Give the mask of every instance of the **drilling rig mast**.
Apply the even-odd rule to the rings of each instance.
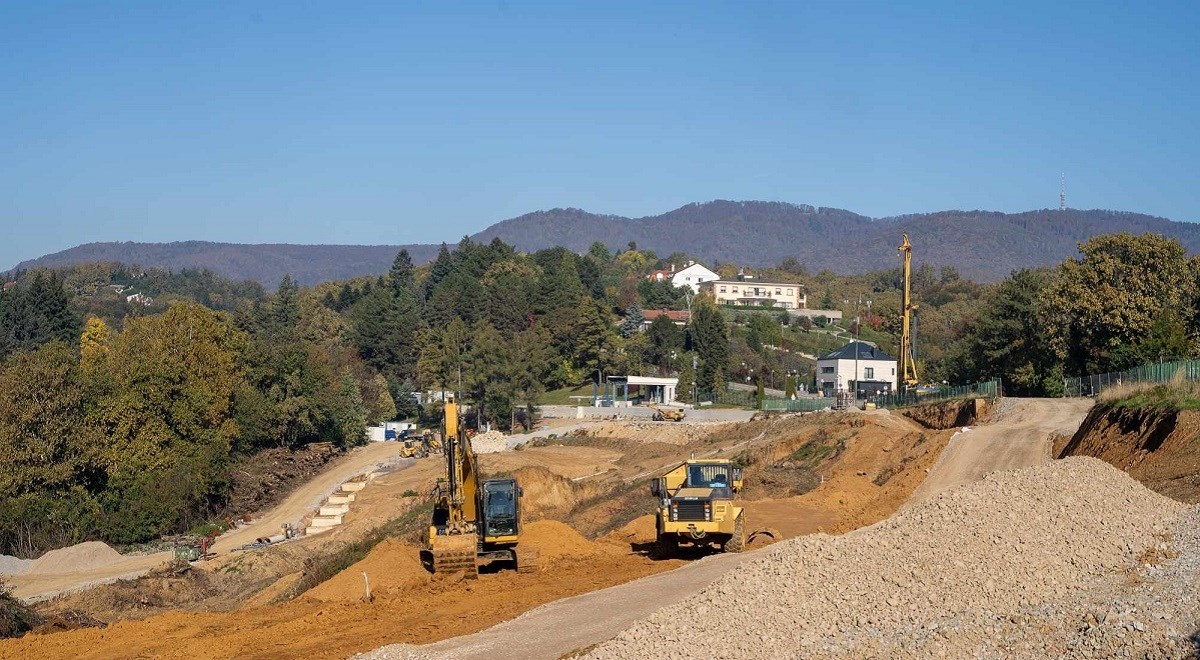
[[[904,233],[902,243],[897,249],[901,253],[903,264],[902,333],[900,343],[900,367],[902,371],[901,385],[906,391],[917,386],[919,382],[913,352],[913,340],[911,332],[912,311],[916,308],[911,299],[911,265],[912,247],[908,235]]]

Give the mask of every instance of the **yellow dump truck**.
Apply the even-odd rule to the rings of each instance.
[[[681,422],[685,418],[685,414],[683,410],[679,408],[661,408],[655,405],[649,406],[654,412],[652,419],[655,421],[662,421]]]
[[[734,466],[731,461],[719,459],[692,459],[684,462],[651,481],[651,492],[658,502],[656,522],[657,541],[660,555],[672,556],[683,543],[699,546],[717,545],[724,552],[741,552],[746,545],[745,516],[743,508],[734,505],[734,496],[742,487],[741,468]]]

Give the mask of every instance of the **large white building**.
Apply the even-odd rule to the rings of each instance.
[[[816,380],[818,388],[825,397],[833,396],[836,392],[857,390],[857,399],[896,391],[898,382],[896,373],[898,361],[875,346],[864,342],[852,341],[844,346],[818,359]]]
[[[752,306],[767,306],[791,310],[807,308],[807,299],[803,285],[795,283],[780,283],[760,281],[743,274],[734,280],[719,280],[707,281],[699,288],[710,293],[717,304]]]

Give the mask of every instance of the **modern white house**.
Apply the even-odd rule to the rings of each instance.
[[[686,267],[674,274],[672,281],[675,287],[689,286],[694,293],[699,293],[700,283],[714,281],[719,279],[719,275],[711,270],[700,264],[695,262],[689,262]]]
[[[838,349],[817,359],[817,388],[828,398],[838,392],[858,391],[856,399],[894,392],[897,388],[897,359],[887,354],[877,347],[861,341],[853,341]]]
[[[700,283],[713,281],[719,279],[719,275],[706,267],[694,261],[688,261],[682,269],[677,271],[675,264],[671,264],[669,270],[655,270],[647,278],[653,281],[669,281],[676,287],[690,286],[694,293],[699,293]]]

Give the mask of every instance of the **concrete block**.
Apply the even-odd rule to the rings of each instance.
[[[348,504],[354,501],[356,497],[355,493],[340,492],[342,493],[331,495],[327,500],[327,504],[332,505],[339,505]]]
[[[319,515],[324,516],[339,516],[349,512],[349,506],[345,504],[339,505],[327,505],[319,508]]]
[[[318,515],[313,518],[310,526],[317,527],[331,527],[341,524],[342,520],[342,515]]]
[[[352,481],[342,484],[341,490],[345,492],[354,492],[361,491],[367,485],[365,481]]]

